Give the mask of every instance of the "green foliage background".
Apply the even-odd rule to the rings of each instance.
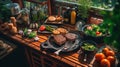
[[[111,36],[104,39],[105,43],[106,43],[114,47],[119,51],[120,51],[120,4],[119,4],[117,5],[116,5],[114,10],[112,12],[106,11],[100,11],[100,12],[104,17],[104,24],[107,24],[108,26],[108,28],[110,31]],[[120,2],[119,1],[119,3],[120,3]]]
[[[6,6],[5,8],[5,4],[1,2],[0,3],[0,19],[4,22],[9,21],[9,19],[11,15],[10,8],[9,10]]]

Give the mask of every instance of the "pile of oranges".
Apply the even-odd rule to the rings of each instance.
[[[110,48],[105,47],[105,49],[104,47],[101,53],[97,53],[95,54],[95,58],[98,63],[100,63],[101,66],[99,67],[110,67],[114,65],[115,63],[116,58],[115,57],[115,52],[114,51],[109,49]]]

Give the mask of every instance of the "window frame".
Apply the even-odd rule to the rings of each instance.
[[[25,1],[36,3],[44,5],[47,4],[48,8],[48,15],[51,15],[52,11],[51,13],[51,0],[46,0],[42,2],[40,2],[33,0],[27,0]],[[12,2],[17,3],[20,5],[20,8],[24,8],[24,4],[23,1],[25,0],[11,0]]]
[[[47,4],[48,8],[48,15],[51,15],[51,5],[50,0],[45,0],[47,1],[40,2],[33,0],[27,0],[25,1],[36,3],[43,5]]]

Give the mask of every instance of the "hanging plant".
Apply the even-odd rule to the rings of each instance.
[[[89,16],[88,12],[90,9],[93,3],[91,0],[79,0],[78,3],[79,3],[78,10],[78,14],[80,14],[82,18],[88,18],[88,14]]]
[[[38,18],[40,21],[44,21],[47,17],[43,11],[40,10],[37,12]]]

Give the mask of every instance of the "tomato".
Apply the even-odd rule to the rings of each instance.
[[[95,57],[96,61],[100,62],[101,60],[105,58],[105,55],[102,53],[98,53],[94,55],[96,56]]]
[[[115,57],[111,56],[109,56],[108,55],[107,60],[109,60],[111,64],[114,64],[115,62]]]
[[[111,50],[107,52],[106,55],[107,56],[115,56],[115,52]]]
[[[110,67],[111,65],[110,66],[110,61],[106,59],[102,59],[100,63],[101,67]]]
[[[98,31],[97,30],[96,35],[100,35],[102,33]]]
[[[41,30],[39,31],[43,31],[47,28],[43,25],[41,25],[39,29]]]
[[[106,47],[107,48],[105,48],[101,51],[106,55],[109,50],[110,49]]]

